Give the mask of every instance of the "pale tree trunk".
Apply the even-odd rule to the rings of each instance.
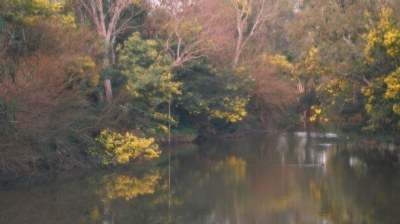
[[[105,96],[106,103],[107,102],[111,102],[113,97],[112,92],[112,88],[111,79],[108,78],[104,80]]]
[[[236,67],[239,61],[242,49],[243,43],[243,37],[244,37],[243,33],[242,28],[239,28],[238,26],[238,37],[236,45],[234,58],[233,63],[234,67]]]
[[[115,46],[115,41],[116,37],[115,35],[112,39],[111,47],[110,51],[111,55],[111,64],[114,65],[116,64],[116,57],[115,48],[112,46]]]
[[[107,73],[103,83],[104,87],[105,102],[109,103],[112,101],[113,97],[112,92],[112,88],[111,77],[109,77],[109,73],[108,75]],[[109,52],[110,52],[110,45],[111,44],[107,43],[105,45],[106,50],[106,54],[104,59],[103,61],[103,65],[105,70],[109,69],[111,65],[110,61],[112,62],[112,60],[110,60]]]
[[[105,1],[101,0],[76,0],[84,9],[93,23],[95,27],[97,32],[104,40],[106,54],[103,63],[103,69],[106,70],[111,66],[115,64],[115,52],[113,48],[114,46],[115,38],[125,30],[129,28],[129,23],[135,15],[131,15],[130,17],[123,19],[121,18],[123,11],[135,3],[133,1],[121,0],[109,0]],[[112,94],[112,85],[110,77],[105,77],[104,83],[104,95],[99,98],[102,102],[105,95],[105,102],[111,102],[113,97]]]
[[[307,128],[310,117],[310,114],[309,109],[310,111],[308,104],[307,106],[306,104],[307,108],[303,109],[303,113],[302,117],[303,121],[303,127],[306,128]],[[307,85],[303,85],[299,77],[297,80],[297,88],[299,95],[297,98],[298,102],[301,103],[300,100],[300,95],[304,95],[305,93],[305,86]]]

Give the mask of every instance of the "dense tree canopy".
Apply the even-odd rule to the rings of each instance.
[[[88,160],[114,166],[139,157],[135,153],[144,149],[130,142],[162,142],[172,130],[175,137],[187,134],[206,137],[213,134],[230,133],[257,128],[261,129],[309,127],[324,123],[353,125],[364,131],[397,135],[400,128],[400,33],[399,4],[395,1],[354,1],[332,0],[277,1],[269,0],[168,0],[156,1],[99,0],[0,0],[0,173],[19,172],[44,168],[65,168],[82,165]],[[110,139],[120,144],[108,145]],[[122,149],[124,158],[119,158]]]

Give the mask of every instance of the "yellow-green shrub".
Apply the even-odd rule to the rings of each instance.
[[[135,136],[128,132],[124,134],[117,133],[107,129],[104,129],[96,139],[99,144],[99,148],[91,147],[88,152],[99,159],[100,163],[107,166],[112,165],[118,165],[125,164],[135,159],[139,158],[143,158],[147,160],[159,157],[160,153],[158,145],[154,143],[154,138],[139,138]]]

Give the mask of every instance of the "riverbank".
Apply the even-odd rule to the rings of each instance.
[[[292,223],[294,219],[303,223],[340,223],[351,222],[348,217],[356,217],[361,222],[367,222],[396,224],[398,219],[400,171],[398,152],[387,151],[349,150],[348,146],[335,139],[332,132],[295,132],[254,134],[243,138],[233,138],[211,139],[201,144],[171,144],[171,153],[160,159],[159,164],[154,165],[130,166],[108,169],[95,169],[73,170],[51,175],[47,180],[35,182],[27,185],[0,187],[0,221],[7,224],[30,223],[101,223],[105,222],[130,223],[193,223],[217,223],[221,220],[228,220],[233,223],[237,220],[251,224],[256,216],[261,223]]]
[[[61,154],[56,152],[51,154],[46,154],[49,158],[42,157],[36,161],[29,162],[36,165],[30,170],[25,170],[22,172],[2,172],[0,175],[0,186],[9,185],[23,185],[35,182],[42,182],[57,175],[58,173],[69,170],[80,170],[109,169],[95,162],[83,149],[74,148],[69,150],[69,154]],[[288,131],[275,131],[258,129],[260,130],[243,130],[239,132],[231,133],[223,133],[216,135],[200,136],[195,132],[188,130],[177,132],[172,132],[171,141],[172,146],[168,146],[168,141],[159,142],[160,146],[163,152],[168,148],[187,144],[188,143],[197,145],[201,144],[205,144],[210,141],[217,141],[225,139],[242,139],[248,137],[272,134],[285,133],[296,133],[307,137],[314,138],[316,133],[334,133],[327,130],[315,129],[306,131],[300,130],[296,132]],[[335,132],[335,140],[347,145],[348,149],[356,149],[377,150],[396,150],[400,148],[400,139],[392,136],[382,136],[362,134],[354,132]],[[129,164],[121,167],[138,166],[144,165],[142,163],[133,161]],[[159,158],[156,163],[162,163],[166,158]]]

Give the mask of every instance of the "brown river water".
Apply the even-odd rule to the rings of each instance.
[[[400,224],[400,180],[399,151],[390,147],[377,149],[363,148],[345,137],[332,133],[317,133],[295,132],[293,133],[265,133],[247,137],[232,139],[214,139],[199,145],[192,144],[176,145],[164,149],[164,156],[155,165],[138,168],[124,168],[113,170],[76,170],[59,174],[50,180],[30,185],[7,187],[0,187],[0,224],[41,224],[45,223],[56,224],[92,223],[111,224],[136,223],[141,224],[151,223],[214,224],[338,224]]]

